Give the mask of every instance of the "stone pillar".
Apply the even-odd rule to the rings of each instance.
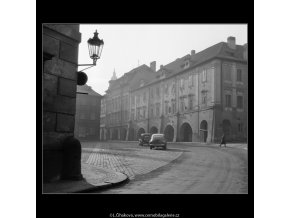
[[[118,140],[121,140],[121,128],[118,128]]]
[[[111,128],[109,132],[110,134],[109,140],[112,140],[113,136],[112,138],[113,132],[113,128]]]
[[[127,126],[126,137],[126,141],[128,141],[129,137],[129,125]]]
[[[72,180],[79,180],[83,179],[83,177],[81,173],[81,145],[79,140],[71,136],[72,137],[67,137],[63,142],[63,163],[61,179]]]

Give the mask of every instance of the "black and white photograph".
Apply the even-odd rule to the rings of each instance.
[[[2,71],[1,98],[1,201],[0,217],[70,217],[98,218],[115,217],[179,217],[184,218],[225,217],[289,217],[289,148],[287,139],[290,119],[287,115],[289,78],[287,70],[290,31],[287,24],[289,3],[285,0],[271,1],[257,1],[171,2],[73,2],[51,1],[38,3],[37,8],[35,1],[8,1],[1,3],[1,67]]]
[[[42,50],[43,54],[42,95],[42,194],[49,194],[149,194],[248,194],[248,148],[253,146],[248,139],[248,23],[214,24],[100,24],[72,23],[42,23]]]

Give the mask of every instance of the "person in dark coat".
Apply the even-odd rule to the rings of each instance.
[[[219,146],[220,148],[223,143],[226,148],[226,145],[225,134],[223,134],[220,145]]]

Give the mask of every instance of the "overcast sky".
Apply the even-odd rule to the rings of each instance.
[[[88,80],[87,84],[93,88],[97,92],[103,96],[108,87],[108,81],[112,78],[114,68],[118,79],[125,73],[140,65],[145,64],[150,67],[150,62],[155,61],[157,70],[160,68],[160,65],[165,65],[180,57],[190,54],[191,50],[195,50],[197,53],[213,45],[222,41],[226,42],[228,36],[232,36],[236,37],[236,43],[240,45],[247,43],[247,25],[237,24],[239,25],[216,25],[180,24],[176,25],[170,24],[160,24],[156,25],[142,24],[130,24],[126,25],[110,24],[105,25],[101,24],[92,25],[92,24],[80,25],[80,31],[82,35],[82,41],[79,46],[79,64],[85,64],[92,63],[88,51],[87,40],[92,37],[96,29],[99,34],[99,38],[104,40],[104,45],[102,55],[98,61],[96,66],[84,71],[88,76]],[[80,71],[86,67],[79,67]]]

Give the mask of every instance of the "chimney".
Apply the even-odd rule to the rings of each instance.
[[[236,41],[235,37],[231,36],[227,38],[227,43],[229,48],[230,47],[231,49],[235,49],[236,47]]]
[[[154,61],[150,63],[150,67],[155,73],[156,71],[156,61]]]
[[[163,69],[163,65],[160,65],[160,69]]]
[[[195,54],[195,50],[191,50],[191,56],[194,56]]]

